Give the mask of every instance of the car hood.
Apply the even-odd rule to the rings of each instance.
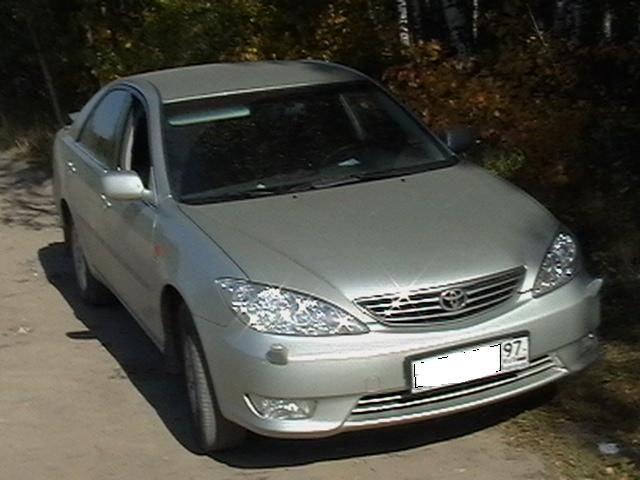
[[[455,166],[414,175],[348,185],[301,193],[197,206],[180,204],[180,208],[231,257],[251,280],[331,295],[337,291],[347,299],[408,289],[440,285],[481,276],[524,265],[528,272],[522,289],[531,288],[534,275],[558,227],[557,221],[533,199],[508,183],[469,163],[461,163]]]

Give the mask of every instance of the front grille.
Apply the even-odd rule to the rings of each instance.
[[[409,390],[398,392],[370,395],[361,398],[351,412],[353,416],[364,415],[388,411],[392,412],[415,407],[441,404],[462,397],[470,396],[499,387],[524,381],[529,378],[541,377],[550,378],[557,375],[559,365],[548,355],[531,362],[528,367],[522,370],[452,386],[440,388],[424,392],[413,393]]]
[[[405,325],[418,324],[425,322],[460,319],[480,313],[503,303],[512,298],[522,283],[525,271],[524,267],[518,267],[503,272],[467,281],[430,288],[415,290],[403,294],[398,292],[356,299],[355,303],[386,324],[395,325]],[[466,301],[458,310],[446,309],[441,301],[441,293],[457,289],[465,293]]]

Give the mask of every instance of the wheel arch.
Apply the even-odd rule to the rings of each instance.
[[[163,348],[167,370],[172,373],[179,373],[181,369],[181,347],[180,338],[179,317],[178,312],[181,305],[187,305],[184,297],[177,288],[172,285],[168,284],[163,287],[160,302],[160,307],[164,337],[164,343]]]

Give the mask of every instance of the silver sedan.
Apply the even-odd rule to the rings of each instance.
[[[399,424],[455,413],[516,396],[582,370],[598,357],[599,281],[584,270],[575,236],[531,197],[458,156],[472,139],[460,129],[440,140],[375,82],[350,68],[310,61],[207,65],[148,73],[118,80],[100,90],[56,137],[54,152],[55,194],[82,298],[96,305],[119,299],[165,355],[168,369],[183,372],[201,450],[210,451],[238,445],[248,430],[275,437],[323,437],[350,430]]]

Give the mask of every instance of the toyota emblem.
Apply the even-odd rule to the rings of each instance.
[[[445,310],[450,312],[457,311],[461,309],[466,305],[467,301],[467,297],[466,293],[463,289],[459,288],[454,288],[443,291],[440,295],[439,302],[441,307]]]

